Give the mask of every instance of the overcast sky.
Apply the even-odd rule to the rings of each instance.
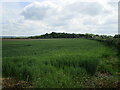
[[[10,35],[11,36],[23,36],[36,35],[40,35],[45,33],[56,32],[78,33],[88,33],[99,34],[114,35],[118,33],[118,1],[120,0],[36,0],[38,1],[32,0],[28,0],[31,2],[23,1],[13,0],[13,2],[9,2],[6,0],[5,1],[7,2],[4,2],[0,3],[0,6],[2,3],[2,8],[0,8],[0,15],[2,15],[2,22],[0,19],[0,25],[2,25],[2,35],[6,36]]]

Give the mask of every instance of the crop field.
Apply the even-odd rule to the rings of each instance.
[[[82,39],[40,39],[36,40],[3,40],[2,43],[2,64],[3,76],[4,78],[8,78],[8,77],[13,79],[25,81],[31,83],[31,88],[92,88],[107,87],[105,88],[113,87],[117,87],[118,77],[118,54],[115,48],[104,45],[103,43],[92,40]]]

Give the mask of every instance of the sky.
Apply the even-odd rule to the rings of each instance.
[[[81,33],[85,34],[86,33],[90,33],[104,35],[114,35],[118,33],[118,1],[120,0],[35,0],[9,0],[5,0],[0,2],[0,12],[0,24],[2,31],[2,36],[30,36],[39,35],[47,33],[56,32],[76,33]]]

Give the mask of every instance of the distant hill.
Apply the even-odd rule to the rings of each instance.
[[[16,36],[0,36],[0,38],[7,39],[19,39],[28,38],[25,36],[18,36],[20,37]]]
[[[16,38],[16,36],[0,36],[0,38]]]

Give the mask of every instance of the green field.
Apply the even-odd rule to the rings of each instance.
[[[3,57],[2,56],[3,61],[2,65],[3,71],[3,77],[10,77],[19,80],[23,80],[32,83],[32,87],[37,88],[83,88],[112,87],[116,87],[116,83],[118,80],[118,71],[117,67],[118,59],[116,50],[114,47],[110,47],[102,44],[102,43],[93,40],[81,39],[45,39],[41,40],[37,39],[39,40],[3,40],[2,45],[4,46],[2,47],[3,53],[2,51]]]

